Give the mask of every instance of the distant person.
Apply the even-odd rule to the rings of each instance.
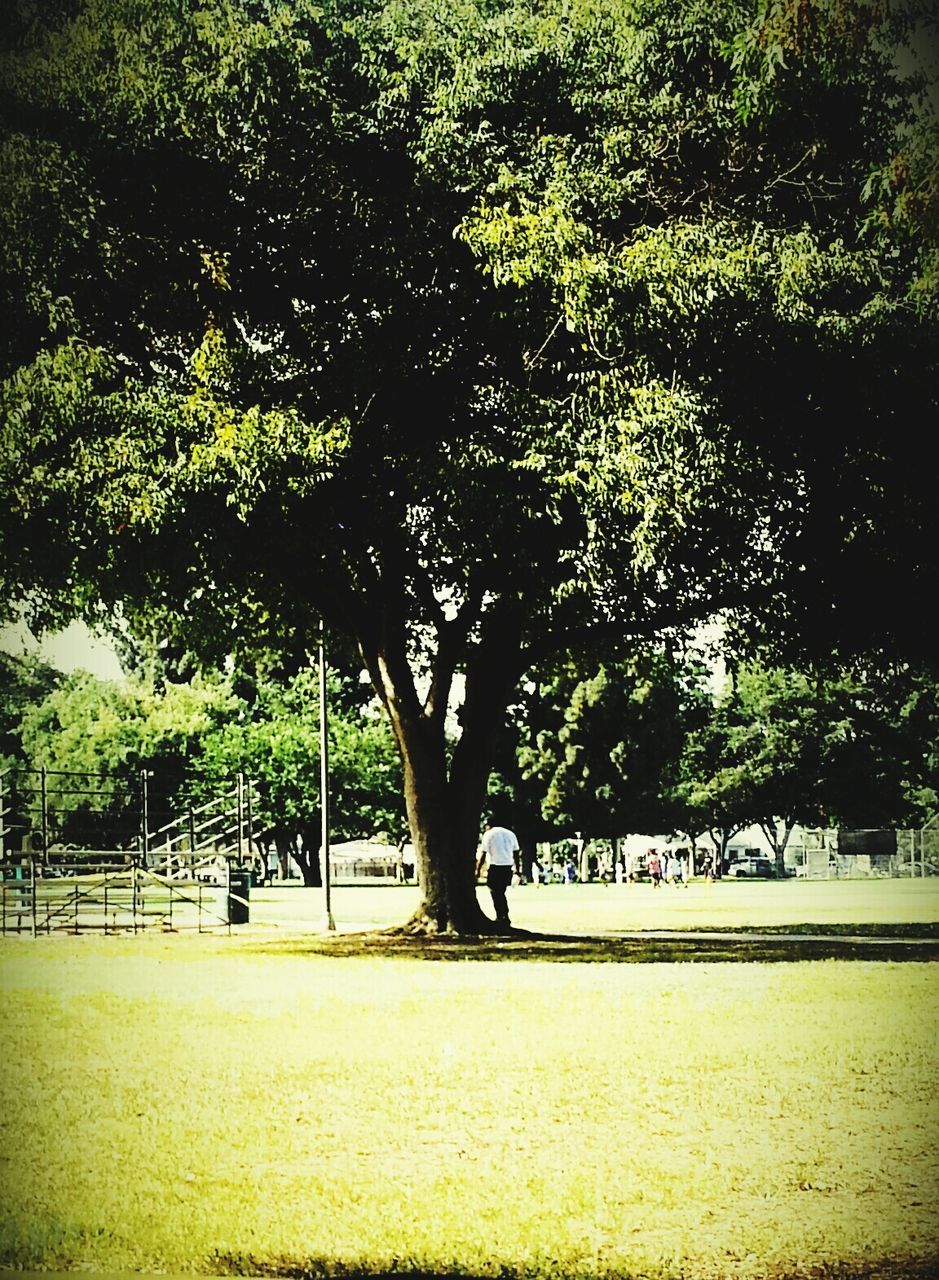
[[[691,862],[690,851],[685,847],[681,847],[676,851],[676,855],[678,862],[678,877],[676,882],[682,886],[687,888],[691,877]]]
[[[398,873],[401,883],[409,884],[414,874],[415,867],[413,846],[406,843],[399,847],[399,854]]]
[[[684,872],[683,863],[680,850],[668,852],[666,864],[666,880],[677,887],[681,887],[684,882]]]
[[[687,881],[685,875],[685,860],[683,856],[687,851],[683,849],[678,849],[668,855],[667,879],[677,887],[687,887]]]
[[[511,927],[506,892],[512,881],[513,872],[519,867],[519,845],[516,835],[507,828],[495,825],[491,817],[486,817],[476,868],[477,878],[481,872],[484,864],[488,863],[487,880],[495,913],[497,927],[506,931]]]
[[[521,854],[521,883],[538,883],[543,876],[544,872],[536,847],[532,845],[524,849]]]
[[[662,863],[658,853],[655,848],[649,848],[647,858],[647,865],[653,888],[660,887],[662,880]]]

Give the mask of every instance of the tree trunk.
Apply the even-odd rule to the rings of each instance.
[[[390,718],[402,761],[406,806],[422,903],[404,927],[412,932],[474,934],[493,933],[496,923],[485,914],[477,900],[475,866],[483,809],[498,730],[517,679],[521,636],[521,613],[517,602],[502,602],[485,617],[482,637],[466,652],[465,691],[461,713],[462,735],[451,751],[446,737],[446,696],[441,696],[442,679],[437,685],[435,697],[420,705],[414,690],[413,678],[402,652],[379,651],[369,664]]]
[[[772,849],[776,876],[784,879],[786,875],[785,862],[785,852],[795,823],[785,818],[780,820],[782,827],[781,836],[776,819],[761,820],[758,824]]]
[[[316,888],[321,888],[323,884],[320,861],[318,839],[319,832],[314,827],[304,828],[296,842],[295,850],[293,856],[300,869],[305,887]]]
[[[786,878],[785,856],[785,852],[795,826],[795,821],[787,818],[783,820],[784,826],[783,834],[776,855],[776,873],[779,878]]]

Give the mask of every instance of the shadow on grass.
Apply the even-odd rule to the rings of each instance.
[[[837,959],[841,960],[922,962],[939,960],[939,938],[910,940],[893,935],[843,936],[839,933],[813,937],[782,932],[667,933],[593,936],[540,934],[517,929],[504,936],[414,936],[393,930],[323,934],[251,941],[244,949],[257,954],[294,954],[340,959],[378,957],[423,961],[531,961],[625,963],[702,962],[763,963]]]

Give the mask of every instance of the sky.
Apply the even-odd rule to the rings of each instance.
[[[15,654],[38,652],[43,659],[56,669],[67,673],[81,668],[101,678],[121,679],[123,674],[115,653],[109,644],[92,634],[83,623],[75,622],[60,632],[37,639],[23,623],[15,623],[0,627],[0,650]]]

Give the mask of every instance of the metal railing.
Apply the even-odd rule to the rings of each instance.
[[[37,935],[58,932],[136,933],[155,928],[168,933],[189,929],[205,932],[225,927],[230,933],[231,925],[247,919],[248,901],[229,861],[215,879],[169,877],[141,864],[136,857],[127,865],[76,863],[58,865],[52,874],[35,855],[0,861],[0,933]]]
[[[247,903],[232,884],[233,869],[242,869],[256,858],[254,787],[240,774],[221,794],[202,803],[166,803],[151,771],[142,770],[132,782],[103,774],[27,769],[0,770],[0,933],[102,930],[106,932],[138,931],[156,924],[163,929],[228,927]]]
[[[171,796],[155,784],[154,771],[142,769],[133,782],[101,773],[16,768],[0,771],[0,861],[10,851],[38,855],[45,865],[63,854],[75,855],[85,851],[111,850],[118,855],[136,853],[148,864],[152,854],[162,858],[213,851],[242,860],[254,852],[255,787],[241,773],[218,795],[202,803]]]

